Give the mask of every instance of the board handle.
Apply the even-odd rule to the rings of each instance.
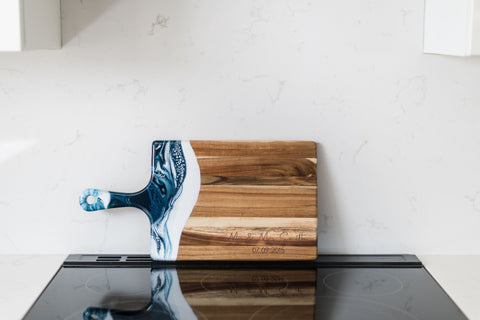
[[[132,194],[114,192],[97,189],[88,188],[84,190],[79,197],[79,202],[81,207],[86,211],[94,211],[115,208],[136,206],[131,204],[131,200]]]

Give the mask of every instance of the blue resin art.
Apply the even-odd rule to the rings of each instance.
[[[147,186],[139,192],[131,193],[123,193],[106,191],[95,189],[87,189],[82,192],[79,199],[80,204],[85,211],[92,211],[123,207],[134,207],[140,209],[146,213],[151,223],[151,257],[155,260],[175,260],[177,256],[180,238],[184,226],[196,202],[200,187],[200,170],[193,150],[187,141],[155,141],[152,146],[152,158],[151,179]]]

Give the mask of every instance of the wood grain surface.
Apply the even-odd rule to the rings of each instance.
[[[201,175],[201,187],[197,202],[181,236],[178,260],[311,260],[317,257],[317,168],[316,143],[307,141],[190,141],[199,163]]]
[[[191,141],[191,144],[196,154],[197,158],[212,157],[246,157],[250,156],[259,157],[301,158],[316,158],[316,146],[315,142],[307,141]]]

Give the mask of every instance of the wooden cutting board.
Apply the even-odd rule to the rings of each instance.
[[[178,260],[202,259],[223,260],[296,260],[315,259],[317,255],[317,209],[316,144],[312,142],[281,141],[244,142],[232,141],[192,141],[191,145],[197,156],[201,174],[201,188],[197,203],[182,233]]]
[[[128,194],[90,189],[85,190],[80,197],[80,203],[85,210],[90,211],[128,206],[136,207],[143,210],[150,219],[152,230],[152,259],[159,260],[312,260],[317,257],[317,178],[316,173],[317,159],[315,142],[297,141],[154,141],[152,155],[152,177],[147,187],[136,193]],[[163,193],[168,199],[163,202]],[[163,203],[160,209],[157,203]],[[184,219],[177,218],[183,214]]]

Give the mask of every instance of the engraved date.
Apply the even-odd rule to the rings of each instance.
[[[268,254],[274,255],[278,255],[285,254],[285,249],[282,247],[253,247],[252,249],[252,253],[254,254],[265,255],[270,255]]]

